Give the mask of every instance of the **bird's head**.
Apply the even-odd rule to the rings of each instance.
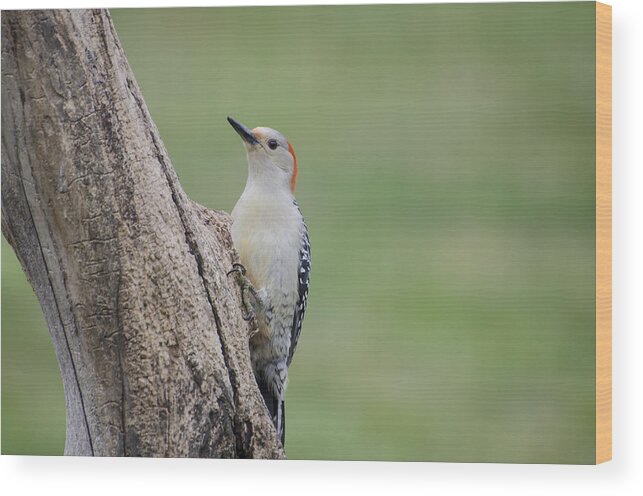
[[[249,168],[249,179],[262,182],[277,188],[286,187],[294,194],[297,175],[297,160],[292,146],[281,133],[273,129],[265,127],[248,128],[229,116],[228,121],[241,137],[246,149]]]

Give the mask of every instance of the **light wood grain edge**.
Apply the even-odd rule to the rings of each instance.
[[[596,464],[612,459],[612,276],[611,261],[612,169],[612,70],[612,6],[596,2],[596,9]]]

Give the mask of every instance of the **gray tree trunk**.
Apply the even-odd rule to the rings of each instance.
[[[232,277],[225,277],[236,257],[228,230],[230,220],[227,214],[209,210],[192,202],[182,189],[122,49],[107,10],[59,11],[3,11],[2,21],[2,231],[16,253],[40,301],[56,351],[63,379],[67,409],[66,454],[108,456],[221,457],[281,458],[283,451],[253,377],[248,352],[248,324],[241,319],[239,292]]]

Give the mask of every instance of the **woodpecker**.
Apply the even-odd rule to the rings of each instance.
[[[251,130],[229,116],[228,121],[241,137],[246,151],[248,166],[248,176],[244,191],[232,211],[232,239],[242,264],[235,264],[233,270],[241,286],[246,321],[254,314],[258,330],[250,338],[250,351],[253,370],[259,388],[283,445],[285,441],[285,394],[288,378],[288,372],[299,337],[307,304],[310,270],[310,244],[306,225],[294,195],[297,173],[297,161],[293,147],[280,132],[266,127],[258,127]]]

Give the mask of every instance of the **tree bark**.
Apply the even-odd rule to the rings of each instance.
[[[2,11],[2,231],[17,255],[41,304],[59,361],[66,398],[67,430],[65,454],[105,456],[221,457],[278,458],[285,456],[252,374],[248,346],[249,326],[241,317],[239,291],[232,277],[225,277],[236,257],[229,233],[230,217],[223,212],[211,211],[191,201],[181,187],[133,75],[106,10]]]

